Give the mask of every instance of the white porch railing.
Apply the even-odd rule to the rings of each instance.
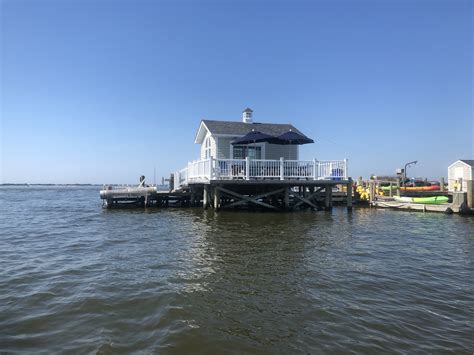
[[[346,180],[348,177],[348,163],[347,159],[335,161],[319,161],[315,159],[306,161],[296,160],[284,160],[282,157],[280,160],[242,159],[216,159],[211,158],[202,160],[190,162],[185,168],[178,171],[174,174],[175,188],[179,188],[194,182],[207,182],[213,180],[225,180],[240,179],[244,180],[261,179],[277,179],[282,180],[291,179],[334,180]]]

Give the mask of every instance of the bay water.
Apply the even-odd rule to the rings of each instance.
[[[283,353],[287,354],[332,352],[387,353],[435,353],[448,352],[472,354],[474,350],[474,218],[450,215],[355,208],[352,214],[337,206],[330,212],[259,213],[242,211],[218,211],[190,208],[102,210],[98,187],[32,187],[0,187],[0,353],[30,352],[35,353]]]

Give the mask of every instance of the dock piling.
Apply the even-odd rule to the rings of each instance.
[[[349,212],[352,211],[352,178],[348,178],[349,181],[347,185],[347,209]]]
[[[207,209],[209,204],[209,185],[205,184],[203,188],[204,188],[203,195],[203,208]]]
[[[286,187],[284,191],[284,206],[285,210],[289,210],[290,203],[289,202],[289,187]]]
[[[474,196],[473,198],[474,192],[474,181],[472,180],[466,180],[467,190],[467,206],[471,209],[473,209],[474,207]]]
[[[218,187],[217,186],[213,189],[215,191],[213,192],[214,198],[214,206],[213,206],[215,210],[219,210],[220,208],[220,191]]]
[[[332,209],[332,186],[330,185],[326,185],[325,188],[325,209],[328,211]]]

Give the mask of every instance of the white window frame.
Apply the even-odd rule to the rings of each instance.
[[[265,147],[266,147],[265,143],[253,143],[251,144],[238,144],[238,146],[253,146],[260,147],[261,149],[261,159],[264,160],[266,159],[266,154]],[[233,153],[233,149],[234,145],[230,144],[230,159],[234,159]]]
[[[211,140],[211,136],[207,136],[204,141],[204,159],[208,159],[211,157],[212,151],[211,146],[212,148]]]

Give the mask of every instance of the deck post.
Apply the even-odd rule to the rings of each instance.
[[[212,173],[213,167],[212,169],[213,163],[213,158],[214,157],[210,156],[209,161],[209,173],[208,171],[209,177],[209,181],[212,180]]]
[[[400,183],[401,185],[400,177],[397,177],[397,196],[400,196]]]
[[[393,184],[391,181],[390,184],[389,188],[390,188],[389,192],[389,196],[392,197],[393,197]]]
[[[328,184],[326,185],[325,186],[325,209],[328,211],[332,209],[332,186]]]
[[[245,178],[246,180],[250,180],[250,158],[247,156],[245,159],[246,169]]]
[[[282,157],[280,157],[280,180],[284,180],[284,158]]]
[[[347,180],[348,178],[348,160],[346,157],[344,160],[344,180]]]
[[[219,210],[220,208],[220,191],[218,187],[216,185],[213,190],[214,190],[214,194],[213,192],[214,198],[214,208],[215,210]]]
[[[313,158],[313,180],[317,180],[318,176],[317,178],[317,162],[316,158]]]
[[[347,209],[349,212],[352,211],[352,178],[350,178],[348,179],[349,183],[347,185]]]
[[[440,180],[440,191],[443,192],[445,191],[445,182],[444,177],[441,177]]]
[[[286,210],[289,210],[289,191],[290,187],[286,187],[284,193],[284,206]]]
[[[466,180],[467,188],[467,204],[470,209],[474,208],[474,186],[474,181],[472,180]]]
[[[371,180],[369,182],[369,202],[371,206],[374,201],[375,199],[375,181]]]
[[[209,198],[209,185],[205,184],[204,186],[203,197],[203,208],[207,209],[208,208]]]

